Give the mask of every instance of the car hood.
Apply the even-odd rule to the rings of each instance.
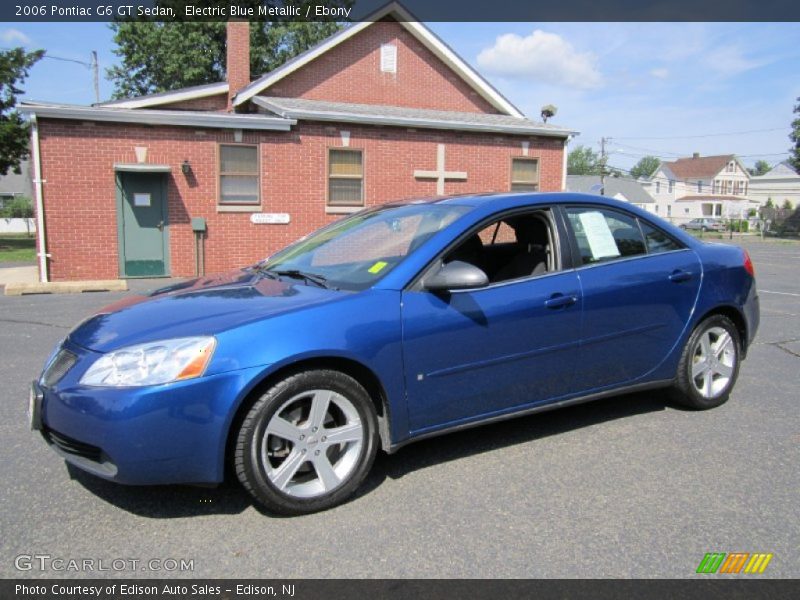
[[[134,295],[108,306],[76,327],[69,335],[70,342],[95,351],[106,352],[130,345],[171,338],[201,335],[212,335],[254,321],[337,299],[349,293],[304,284],[299,281],[273,279],[250,268],[192,280],[160,289],[148,295]]]

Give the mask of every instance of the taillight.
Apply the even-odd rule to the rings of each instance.
[[[750,256],[747,250],[743,248],[744,258],[744,263],[743,265],[745,270],[749,273],[751,277],[755,278],[754,266]]]

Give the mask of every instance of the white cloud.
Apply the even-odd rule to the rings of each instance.
[[[590,52],[579,52],[567,41],[559,35],[538,30],[525,37],[509,33],[497,37],[493,46],[483,49],[479,54],[477,60],[479,66],[487,72],[502,76],[531,79],[544,83],[571,88],[588,89],[600,87],[603,83],[603,77],[597,67],[597,56]]]
[[[655,68],[650,71],[650,74],[654,77],[660,79],[666,79],[669,75],[669,71],[667,68],[662,67],[658,68]]]
[[[732,76],[769,64],[770,60],[760,60],[746,57],[742,49],[734,45],[725,45],[713,49],[707,54],[704,62],[710,68],[716,71],[723,76]]]
[[[0,32],[0,40],[7,44],[13,44],[15,43],[25,45],[30,44],[31,40],[27,35],[17,29],[9,28]]]

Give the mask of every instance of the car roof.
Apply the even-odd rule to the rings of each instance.
[[[605,204],[610,206],[631,207],[630,203],[620,201],[609,197],[590,194],[569,192],[512,192],[506,193],[488,192],[484,193],[456,195],[444,197],[437,197],[419,198],[396,201],[389,204],[397,206],[426,203],[491,209],[517,206],[526,206],[545,205],[555,203],[573,203],[577,204],[589,202]]]

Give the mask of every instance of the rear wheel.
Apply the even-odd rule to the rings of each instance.
[[[364,388],[352,378],[340,372],[325,370],[313,370],[300,373],[283,380],[268,390],[250,409],[243,422],[237,438],[235,460],[237,476],[247,490],[268,509],[278,514],[303,514],[330,508],[346,500],[365,478],[374,460],[377,448],[377,419],[373,403]]]
[[[674,396],[676,400],[692,408],[705,409],[716,407],[727,401],[738,376],[741,343],[738,330],[731,320],[722,315],[713,315],[699,324],[690,337],[684,349],[677,371]]]

